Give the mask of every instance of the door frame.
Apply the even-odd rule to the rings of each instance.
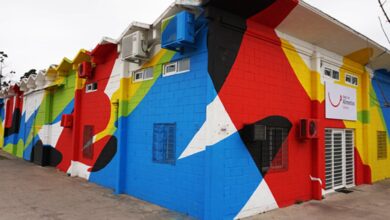
[[[334,151],[333,144],[333,134],[335,133],[339,133],[341,134],[342,142],[342,185],[340,186],[335,187],[332,185],[332,188],[327,190],[324,189],[324,193],[322,194],[326,194],[334,192],[339,189],[344,188],[350,188],[355,186],[356,177],[355,174],[355,154],[354,150],[356,141],[355,134],[355,129],[345,128],[325,128],[325,131],[330,130],[332,133],[332,156]],[[346,154],[346,144],[347,146],[346,137],[346,131],[351,131],[352,133],[352,150],[353,158],[352,156],[353,172],[352,170],[353,176],[353,184],[347,184],[346,165],[347,161]],[[325,176],[326,168],[326,160],[324,155],[324,166],[325,164],[324,174]],[[334,175],[334,166],[332,165],[332,175]],[[334,176],[332,178],[332,184],[335,184],[334,183]],[[326,150],[325,148],[326,143],[324,141],[324,150]],[[333,157],[332,159],[332,163],[333,163]],[[326,181],[326,178],[323,180]],[[326,136],[326,131],[325,134]]]

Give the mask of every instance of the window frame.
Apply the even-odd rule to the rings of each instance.
[[[353,74],[349,73],[345,73],[345,82],[346,84],[354,86],[358,86],[359,84],[359,80],[357,76]],[[352,82],[347,82],[347,77],[350,77],[351,81]],[[355,78],[356,80],[356,84],[353,83],[353,79]]]
[[[154,69],[153,67],[146,67],[148,68],[139,69],[135,71],[132,72],[132,82],[134,83],[150,80],[154,79],[154,73],[153,75]],[[147,69],[151,69],[152,72],[152,76],[148,78],[145,78],[146,70],[149,70]],[[141,78],[140,79],[136,79],[136,74],[141,74]]]
[[[98,83],[96,82],[92,82],[94,83],[89,83],[85,85],[85,92],[88,93],[94,92],[98,90]],[[96,86],[96,88],[92,88],[94,87],[95,84]]]
[[[191,62],[190,58],[184,58],[182,59],[178,59],[180,60],[173,61],[163,64],[163,72],[162,76],[165,77],[183,73],[190,72],[191,68]],[[188,69],[182,70],[180,70],[180,62],[187,61],[188,59]],[[175,65],[175,71],[167,72],[167,67],[170,65]]]
[[[334,68],[327,66],[325,66],[323,70],[323,76],[329,79],[335,80],[336,81],[340,81],[340,71],[339,71]],[[325,72],[328,70],[330,70],[330,76],[325,74]],[[333,75],[335,73],[339,74],[338,75],[338,78],[334,78]]]
[[[82,156],[83,158],[92,160],[94,157],[94,125],[84,125],[83,128],[83,139]],[[89,131],[90,133],[90,137],[86,137],[87,133],[85,132]],[[88,147],[86,147],[86,144],[88,144]],[[89,138],[88,139],[88,140],[85,139]]]
[[[261,164],[263,171],[266,170],[272,170],[278,172],[287,171],[288,169],[289,158],[288,155],[288,139],[289,133],[288,128],[282,127],[271,126],[267,126],[266,129],[266,140],[262,141],[262,150],[269,151],[268,152],[268,165],[267,163],[264,159],[265,159],[263,153],[265,153],[266,152],[261,151]],[[278,150],[278,151],[274,157],[273,156],[272,151],[273,153],[275,147],[274,144],[272,137],[273,137],[273,133],[278,130],[281,131],[281,137],[280,137],[283,142],[280,144],[282,144]],[[277,159],[278,154],[279,156],[280,154],[282,158],[280,159],[281,163],[279,166],[279,164],[275,164]],[[267,165],[269,166],[264,166]]]
[[[133,82],[138,82],[143,81],[143,71],[141,70],[137,70],[139,71],[134,71],[133,74]],[[139,74],[141,75],[141,78],[139,79],[136,78],[136,75]]]
[[[177,128],[176,123],[154,123],[153,126],[153,133],[152,154],[152,160],[154,163],[171,165],[175,165],[176,163],[176,145]],[[166,137],[162,139],[167,139],[166,143],[172,143],[171,149],[167,148],[171,145],[167,145],[157,146],[160,144],[165,144],[163,143],[158,143],[158,141],[156,138],[158,134],[156,134],[156,132],[159,126],[163,126],[163,129],[165,133]],[[169,134],[169,129],[173,127],[173,134]],[[172,135],[173,140],[171,141],[173,142],[169,142],[168,138]],[[162,150],[163,154],[162,155],[158,155]],[[171,154],[169,154],[169,150],[171,150]]]

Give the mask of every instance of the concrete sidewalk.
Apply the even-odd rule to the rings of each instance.
[[[53,168],[41,167],[13,157],[0,150],[0,219],[13,220],[21,220],[36,219],[43,220],[78,219],[82,220],[93,219],[108,219],[112,220],[121,219],[144,219],[148,220],[163,219],[190,219],[187,217],[167,210],[158,206],[125,195],[115,196],[112,191],[78,178],[72,178],[61,172],[57,171]]]
[[[262,214],[245,219],[245,220],[272,219],[278,220],[283,219],[298,219],[303,220],[307,219],[324,220],[336,220],[340,219],[345,220],[359,219],[372,220],[379,220],[390,219],[390,180],[386,180],[370,185],[363,185],[350,189],[354,192],[346,194],[338,192],[326,195],[324,200],[320,201],[311,201],[303,203],[299,205],[294,205],[289,207],[278,209]]]

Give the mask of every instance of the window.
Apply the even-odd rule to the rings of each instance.
[[[157,123],[159,124],[154,124],[153,133],[153,161],[159,163],[171,164],[175,164],[176,157],[175,152],[176,154],[176,124],[174,123]]]
[[[357,86],[358,84],[358,78],[355,76],[351,74],[345,74],[345,82],[348,84]]]
[[[266,140],[261,141],[260,151],[261,157],[261,166],[263,172],[267,172],[270,168],[274,170],[286,170],[288,163],[288,147],[287,143],[288,129],[279,127],[267,127],[266,134]]]
[[[377,157],[379,160],[383,159],[387,159],[387,135],[386,131],[377,131]]]
[[[169,63],[164,65],[164,75],[171,75],[177,73],[177,62],[172,62],[174,63]]]
[[[153,67],[149,67],[151,68],[141,69],[143,70],[138,70],[134,72],[133,73],[133,82],[138,82],[146,80],[153,79]]]
[[[340,76],[339,72],[335,70],[333,70],[329,68],[325,68],[324,73],[324,75],[330,78],[337,80],[339,80]]]
[[[93,157],[93,133],[94,127],[91,125],[86,125],[84,126],[83,135],[83,145],[82,154],[84,158],[92,159]]]
[[[190,61],[189,57],[184,59],[168,63],[163,65],[163,76],[168,76],[172,75],[186,72],[190,71]]]
[[[86,93],[97,91],[97,86],[99,85],[95,82],[93,83],[87,84],[86,87]]]
[[[136,82],[144,80],[143,79],[143,71],[136,71],[138,72],[134,72],[134,73],[133,76],[134,74],[133,82]]]
[[[144,70],[144,80],[151,79],[153,79],[153,68],[148,68]]]
[[[190,70],[190,61],[187,57],[187,59],[183,59],[178,61],[178,72],[185,72]]]

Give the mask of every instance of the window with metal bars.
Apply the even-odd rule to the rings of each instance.
[[[176,157],[175,152],[176,154],[176,124],[174,123],[156,123],[155,125],[154,123],[153,134],[153,161],[159,163],[171,164],[175,164]]]
[[[288,146],[287,142],[288,130],[287,128],[273,127],[267,127],[266,134],[266,140],[261,142],[261,166],[264,173],[270,169],[275,170],[286,170],[288,167]]]
[[[86,125],[84,126],[83,135],[83,146],[82,153],[84,158],[92,159],[93,157],[93,138],[94,126],[90,125]]]
[[[387,159],[387,135],[386,131],[377,131],[377,157],[379,160],[383,159]]]

